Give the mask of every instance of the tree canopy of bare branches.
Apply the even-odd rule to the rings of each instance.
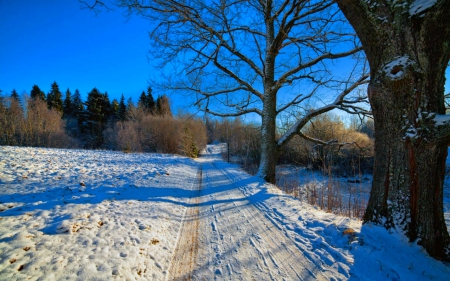
[[[353,30],[332,0],[307,1],[303,0],[252,0],[248,1],[204,0],[179,1],[167,0],[119,0],[112,4],[126,9],[129,15],[137,14],[153,22],[156,26],[150,33],[152,49],[150,54],[168,74],[162,79],[161,86],[168,90],[187,93],[195,97],[195,106],[212,115],[226,117],[254,114],[261,117],[261,134],[262,144],[259,176],[270,182],[275,182],[275,166],[280,149],[296,134],[300,134],[304,125],[315,116],[334,109],[342,109],[352,113],[368,111],[360,105],[366,98],[353,94],[355,89],[366,82],[368,77],[361,64],[355,63],[355,58],[361,56],[361,50]],[[290,110],[297,110],[296,123],[279,139],[275,138],[277,117]],[[333,67],[347,74],[345,79],[333,73]],[[99,0],[89,6],[98,7],[105,4]]]

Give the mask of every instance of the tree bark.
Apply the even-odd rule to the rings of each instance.
[[[276,136],[276,93],[268,92],[265,96],[265,102],[263,106],[262,122],[261,127],[261,158],[258,172],[258,176],[262,178],[268,182],[275,184],[276,180],[276,166],[278,158],[279,153],[279,149],[275,138]]]
[[[445,71],[449,60],[450,50],[450,1],[446,0],[437,1],[433,6],[416,12],[414,2],[409,5],[401,6],[381,1],[337,0],[338,4],[360,37],[371,68],[371,79],[368,89],[368,94],[372,109],[376,134],[375,147],[375,163],[373,183],[369,202],[364,218],[365,223],[372,222],[390,228],[402,229],[411,241],[418,241],[430,255],[439,259],[450,260],[448,249],[450,240],[443,214],[443,187],[447,149],[449,143],[448,124],[436,124],[436,115],[445,115],[444,94]]]

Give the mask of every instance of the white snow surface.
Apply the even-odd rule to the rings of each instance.
[[[360,221],[323,212],[282,192],[275,187],[245,173],[237,167],[219,160],[220,144],[207,147],[207,156],[196,161],[179,156],[155,154],[127,154],[119,152],[47,149],[0,146],[0,280],[167,280],[171,277],[169,270],[178,241],[184,236],[181,231],[187,209],[192,207],[191,200],[199,166],[204,166],[205,190],[201,191],[200,218],[206,227],[201,229],[199,254],[210,253],[211,258],[198,259],[193,280],[248,280],[245,274],[250,274],[254,280],[298,280],[299,276],[285,275],[283,270],[287,265],[277,252],[288,249],[300,253],[299,259],[308,263],[289,265],[296,271],[315,269],[319,272],[309,271],[309,280],[450,280],[450,266],[430,258],[420,246],[410,242],[399,232],[388,233],[384,228],[367,224],[362,226]],[[240,222],[241,210],[248,222],[253,217],[262,222],[257,227],[266,227],[271,235]],[[263,242],[276,234],[284,240],[278,244]],[[236,263],[229,263],[220,247],[227,247],[227,252]],[[260,253],[254,256],[248,247],[254,247]],[[246,272],[247,267],[255,272]]]
[[[437,115],[434,117],[435,125],[436,126],[442,126],[450,123],[450,115]]]
[[[416,0],[412,2],[410,6],[409,13],[412,16],[419,14],[435,5],[437,2],[437,0]]]
[[[405,56],[397,57],[392,61],[386,64],[383,68],[383,70],[389,78],[395,80],[403,78],[404,74],[404,68],[412,64],[412,62],[409,57],[406,54]]]

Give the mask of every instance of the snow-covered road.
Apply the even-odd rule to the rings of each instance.
[[[301,251],[291,239],[285,235],[281,228],[268,218],[254,205],[259,202],[245,196],[239,187],[248,184],[248,179],[234,181],[232,176],[226,173],[226,169],[220,169],[220,162],[216,164],[217,158],[205,156],[199,160],[202,164],[203,175],[199,206],[192,204],[191,209],[199,208],[198,217],[199,223],[198,236],[183,232],[184,237],[198,237],[198,250],[195,260],[195,266],[186,271],[185,278],[189,277],[195,280],[261,280],[315,280],[344,279],[348,276],[348,272],[343,274],[334,268],[317,265],[305,255]],[[189,220],[188,225],[193,223]]]

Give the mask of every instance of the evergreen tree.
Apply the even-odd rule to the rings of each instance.
[[[73,116],[74,106],[73,108],[71,93],[69,89],[68,88],[65,94],[65,98],[63,104],[63,115],[64,117]]]
[[[127,108],[125,104],[125,99],[123,94],[122,94],[119,105],[118,114],[118,120],[123,121],[125,121],[126,118]]]
[[[126,118],[129,121],[136,121],[139,116],[137,108],[132,100],[131,96],[127,101]]]
[[[51,89],[47,96],[47,104],[49,108],[52,108],[62,113],[63,112],[63,108],[62,95],[59,89],[59,87],[57,83],[55,82],[51,85]]]
[[[3,112],[4,113],[6,112],[6,108],[4,98],[1,93],[2,93],[2,90],[0,90],[0,116],[4,116]],[[1,145],[1,141],[0,139],[0,143]],[[1,125],[1,120],[0,123]],[[0,138],[1,140],[1,136]]]
[[[72,103],[73,109],[73,117],[76,119],[77,123],[77,130],[72,130],[75,132],[74,135],[78,135],[80,139],[84,136],[81,135],[87,132],[86,119],[87,119],[85,109],[80,93],[78,89],[76,89],[73,95],[71,103]]]
[[[65,94],[65,98],[63,104],[63,116],[65,123],[65,128],[68,135],[76,138],[82,141],[83,135],[83,124],[85,119],[84,116],[84,108],[81,99],[80,94],[77,89],[73,95],[68,88]]]
[[[113,99],[113,101],[111,103],[111,117],[112,117],[117,120],[118,119],[120,118],[118,118],[119,106],[119,101],[118,103],[117,99]]]
[[[35,86],[34,84],[30,93],[30,95],[33,100],[37,98],[39,98],[44,101],[45,101],[45,94],[35,83]]]
[[[129,99],[128,97],[126,108],[127,106],[127,111],[129,111],[135,108],[135,106],[133,102],[131,96]]]
[[[89,92],[86,104],[86,110],[87,124],[86,130],[89,136],[88,143],[90,147],[96,148],[100,147],[103,143],[103,132],[106,126],[106,123],[110,115],[110,104],[107,92],[103,94],[95,88],[90,92]]]
[[[143,109],[147,109],[145,110],[149,109],[147,107],[147,97],[145,91],[142,91],[142,92],[139,98],[138,103],[138,108]]]
[[[2,92],[4,91],[0,90],[0,108],[1,108],[5,107],[4,102],[4,97],[2,96]]]
[[[78,89],[76,89],[72,98],[71,102],[73,110],[73,115],[79,122],[79,124],[84,111],[84,105],[82,101],[81,96]]]
[[[170,107],[169,98],[168,100],[167,96],[163,95],[158,97],[156,103],[156,109],[157,115],[163,116],[167,116],[172,117],[172,113]]]
[[[148,87],[147,92],[147,107],[150,113],[154,114],[156,110],[156,104],[152,94],[152,88],[150,87]]]
[[[4,98],[2,94],[2,90],[0,90],[0,145],[4,145],[7,144],[7,140],[5,134],[5,128],[7,127],[8,123],[6,119],[7,115],[7,108],[5,104]]]
[[[112,110],[111,103],[109,99],[108,93],[106,91],[102,96],[102,109],[104,116],[105,123],[108,120],[112,114]]]
[[[99,92],[97,88],[93,88],[88,94],[87,100],[85,104],[86,106],[87,116],[89,121],[100,123],[106,122],[105,114],[103,106],[104,99],[104,95],[100,92]]]
[[[11,98],[20,103],[20,99],[18,94],[16,90],[14,89],[13,89],[10,96]]]

